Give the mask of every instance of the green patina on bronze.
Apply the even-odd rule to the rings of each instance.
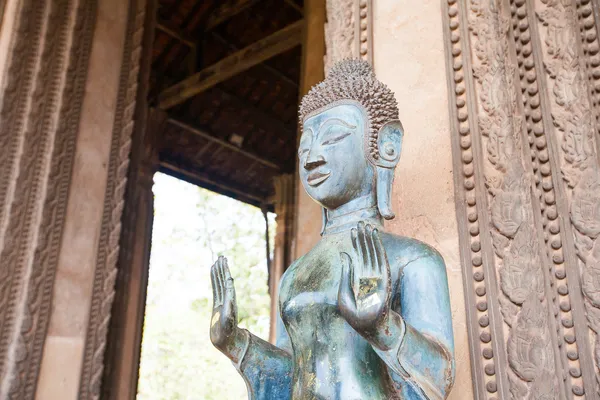
[[[313,88],[303,100],[300,112],[303,130],[298,151],[301,181],[308,194],[323,207],[323,237],[312,250],[292,264],[281,279],[279,294],[280,316],[277,345],[268,343],[237,326],[237,309],[233,282],[225,259],[221,257],[211,269],[214,304],[211,332],[212,343],[232,360],[246,381],[250,399],[349,399],[443,399],[448,396],[454,380],[453,337],[447,278],[443,259],[433,248],[416,240],[386,233],[383,228],[383,221],[394,217],[390,204],[394,171],[401,154],[403,133],[394,96],[375,76],[365,61],[345,60],[333,67],[325,81]]]

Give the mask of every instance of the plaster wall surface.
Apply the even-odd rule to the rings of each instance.
[[[451,145],[441,6],[438,0],[379,0],[373,2],[373,41],[374,69],[379,79],[390,87],[395,94],[399,105],[400,116],[405,132],[401,159],[396,171],[393,196],[393,209],[397,217],[386,224],[386,230],[401,235],[415,238],[434,246],[442,255],[446,263],[450,289],[455,345],[456,375],[455,383],[449,399],[466,400],[473,399],[468,341],[455,207]]]
[[[36,399],[76,399],[79,386],[94,273],[107,179],[107,170],[116,106],[120,72],[127,20],[128,2],[117,0],[103,0],[98,2],[98,12],[92,46],[76,150],[65,225],[54,287],[52,313],[45,343]]]

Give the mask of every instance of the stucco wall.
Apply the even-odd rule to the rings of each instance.
[[[386,230],[394,233],[419,239],[437,248],[446,262],[450,288],[456,354],[456,381],[449,399],[466,400],[473,398],[462,280],[455,210],[450,132],[441,7],[438,0],[378,0],[373,2],[373,44],[374,66],[377,76],[395,92],[405,133],[402,154],[395,176],[393,209],[397,217],[386,225]]]

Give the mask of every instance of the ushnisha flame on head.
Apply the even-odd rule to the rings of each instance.
[[[355,59],[345,59],[335,64],[330,70],[326,79],[316,85],[303,97],[299,109],[299,116],[301,125],[305,119],[316,111],[335,102],[343,100],[353,100],[363,106],[367,114],[369,125],[367,150],[370,159],[377,160],[380,156],[377,146],[378,135],[381,127],[388,122],[399,119],[398,105],[393,93],[388,87],[377,79],[370,64],[366,61]]]

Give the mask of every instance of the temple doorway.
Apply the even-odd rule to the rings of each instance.
[[[137,400],[207,399],[245,399],[247,395],[245,384],[229,360],[213,347],[209,338],[209,325],[212,309],[212,293],[209,275],[210,267],[220,254],[227,256],[235,279],[236,292],[239,300],[238,313],[240,326],[250,330],[265,340],[269,337],[270,298],[268,293],[267,246],[265,235],[265,214],[258,208],[185,182],[159,172],[154,178],[155,212],[150,266],[144,323]],[[274,236],[274,213],[267,213],[271,244]],[[225,388],[222,383],[224,375],[228,383]]]
[[[104,395],[109,398],[118,392],[144,399],[209,399],[224,389],[210,386],[216,375],[237,376],[228,359],[212,347],[208,336],[212,299],[209,270],[218,255],[228,255],[238,289],[240,325],[248,324],[266,340],[273,340],[277,280],[291,260],[295,196],[297,113],[300,95],[304,92],[305,37],[304,0],[230,0],[224,1],[176,0],[158,0],[154,14],[152,45],[140,72],[148,81],[145,103],[149,106],[144,140],[133,141],[132,164],[141,166],[139,176],[130,176],[130,182],[139,181],[150,198],[144,212],[149,222],[121,242],[121,246],[140,250],[119,269],[106,357],[108,367],[103,382]],[[232,379],[230,399],[245,393],[244,381]],[[271,215],[269,257],[267,253],[264,215]],[[135,224],[141,214],[131,214],[126,207],[124,213]],[[148,188],[152,187],[154,178],[154,209]],[[143,152],[136,161],[136,149]]]

